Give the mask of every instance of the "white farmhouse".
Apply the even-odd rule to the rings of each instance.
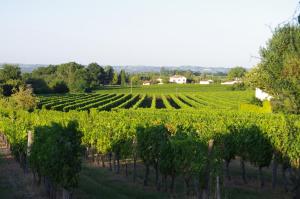
[[[229,81],[221,83],[223,85],[232,85],[237,83],[241,83],[242,81],[235,80],[233,81]]]
[[[144,81],[143,84],[144,86],[148,86],[152,83],[149,81]]]
[[[163,84],[163,79],[159,78],[157,80],[158,84]]]
[[[212,81],[214,80],[202,80],[201,79],[200,84],[207,85],[214,82]]]
[[[169,82],[174,83],[181,84],[185,84],[186,82],[186,77],[179,75],[175,75],[171,77],[170,76]]]
[[[273,97],[259,88],[256,88],[255,93],[255,97],[260,100],[262,101],[266,100],[270,101]]]

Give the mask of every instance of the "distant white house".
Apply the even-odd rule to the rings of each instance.
[[[152,83],[149,81],[144,81],[143,84],[144,86],[148,86]]]
[[[157,80],[158,84],[163,84],[163,79],[159,78]]]
[[[187,79],[186,78],[186,77],[179,75],[175,75],[171,77],[170,76],[169,82],[174,83],[181,84],[185,84]]]
[[[205,85],[207,85],[213,83],[213,80],[202,80],[198,83]]]
[[[266,100],[270,101],[273,97],[259,88],[256,88],[255,93],[255,97],[260,100],[262,101]]]
[[[235,80],[233,81],[229,81],[220,83],[223,85],[232,85],[237,83],[241,83],[243,81]]]

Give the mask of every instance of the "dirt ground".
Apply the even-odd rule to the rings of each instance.
[[[0,142],[0,198],[7,199],[35,199],[37,198],[42,199],[47,198],[45,192],[42,187],[38,187],[33,184],[32,174],[25,174],[18,164],[11,155],[9,150],[5,148],[5,146]]]

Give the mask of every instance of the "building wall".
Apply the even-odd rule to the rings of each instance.
[[[187,83],[186,82],[186,78],[185,77],[177,78],[173,78],[171,77],[169,81],[172,82],[179,84]]]
[[[200,81],[200,84],[206,84],[206,85],[211,83],[208,81]]]
[[[236,80],[232,81],[229,81],[221,83],[223,85],[232,85],[238,83],[242,83],[242,81]]]
[[[260,100],[262,101],[266,100],[270,101],[273,97],[267,93],[262,90],[258,88],[256,88],[255,93],[255,97]]]

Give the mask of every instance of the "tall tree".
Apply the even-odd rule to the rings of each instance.
[[[277,28],[265,48],[260,49],[261,62],[249,73],[248,78],[249,84],[254,87],[258,87],[266,91],[274,97],[273,104],[274,107],[285,112],[295,113],[300,114],[300,41],[300,27],[298,26],[288,24],[282,27]]]
[[[4,64],[0,70],[0,80],[3,82],[5,82],[9,80],[21,80],[21,70],[19,66],[17,65],[8,64]]]
[[[68,84],[68,86],[72,85],[76,80],[75,73],[77,70],[82,69],[85,67],[81,65],[76,63],[77,62],[68,62],[70,63],[61,64],[57,66],[57,73],[56,71],[57,77],[58,79],[63,80]]]
[[[57,66],[57,73],[56,71],[57,76],[57,80],[62,81],[64,81],[67,85],[71,92],[80,92],[85,90],[89,88],[88,77],[88,73],[86,69],[83,65],[78,64],[74,62],[72,62],[63,64]]]
[[[231,68],[228,73],[228,79],[239,79],[245,76],[246,72],[246,69],[242,67],[238,66],[237,67]]]
[[[76,80],[72,85],[68,85],[71,91],[80,92],[89,92],[91,90],[90,85],[88,80],[89,76],[88,71],[84,68],[77,70],[76,71],[74,75]]]
[[[90,86],[93,88],[97,88],[99,85],[104,83],[105,74],[104,70],[101,66],[96,63],[91,63],[87,66],[87,70],[89,74],[89,78]]]
[[[119,77],[117,72],[114,72],[114,74],[112,82],[113,85],[117,85],[119,82]]]
[[[114,74],[114,70],[112,66],[105,66],[104,71],[105,69],[105,82],[103,83],[108,84],[112,84],[112,82]]]
[[[126,84],[126,75],[125,70],[122,69],[120,72],[120,76],[121,86],[125,86]]]
[[[51,93],[51,90],[49,86],[45,80],[44,78],[37,78],[33,77],[29,77],[25,79],[26,84],[30,84],[32,86],[33,90],[34,93],[36,94],[40,94]]]

